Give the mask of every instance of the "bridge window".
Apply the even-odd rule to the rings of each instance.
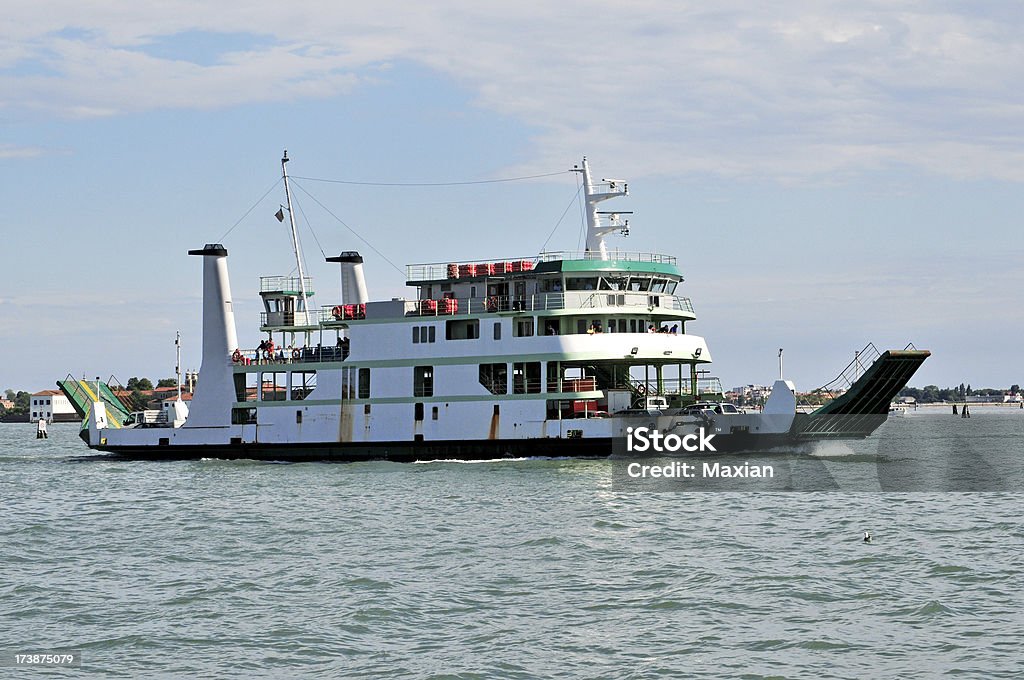
[[[571,291],[574,290],[595,290],[597,287],[598,281],[597,277],[566,277],[566,289]]]

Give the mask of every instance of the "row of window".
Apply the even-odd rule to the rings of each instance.
[[[592,329],[599,332],[642,333],[648,331],[653,325],[653,320],[640,318],[611,318],[604,324],[602,319],[575,318],[566,320],[566,328],[575,320],[575,333],[580,334],[589,333]],[[543,331],[537,328],[537,319],[533,317],[513,319],[513,337],[531,337],[541,332],[545,335],[559,335],[563,333],[563,321],[559,318],[543,318]],[[447,320],[445,330],[445,340],[476,339],[480,338],[480,319]],[[425,325],[412,327],[412,340],[414,344],[435,342],[435,327]],[[502,322],[496,320],[493,324],[493,340],[502,339]],[[675,323],[676,332],[681,332],[682,323]]]
[[[302,401],[316,389],[317,380],[316,371],[262,371],[235,375],[236,402]],[[478,366],[478,381],[491,393],[497,395],[512,394],[537,394],[542,392],[542,362],[485,363]],[[562,375],[558,362],[547,362],[547,391],[585,391],[597,389],[592,377],[585,377],[581,371],[576,377],[566,372]],[[367,368],[343,367],[341,397],[345,399],[370,399],[371,370]],[[434,366],[414,366],[413,371],[413,397],[434,397]]]
[[[649,292],[673,294],[679,282],[666,278],[640,275],[624,276],[594,276],[566,277],[565,288],[569,291],[596,290],[616,290],[636,292]],[[420,299],[430,299],[452,293],[452,286],[449,282],[435,286],[428,284],[420,288]],[[555,277],[544,277],[537,279],[535,289],[537,293],[562,292],[562,279]],[[526,281],[516,281],[522,292],[526,295]],[[471,286],[470,297],[477,297],[477,286]],[[488,295],[498,295],[493,285],[488,287]],[[508,284],[497,284],[507,289]]]
[[[317,383],[316,371],[269,371],[234,374],[236,401],[240,402],[273,401],[300,401],[305,399],[316,389]],[[370,393],[370,368],[343,367],[342,372],[342,398],[352,398],[367,399]]]

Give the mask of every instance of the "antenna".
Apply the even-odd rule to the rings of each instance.
[[[633,213],[621,211],[601,212],[597,210],[597,204],[602,201],[628,195],[628,184],[622,179],[601,179],[602,184],[594,185],[587,159],[583,157],[582,165],[575,165],[573,171],[581,173],[583,177],[583,184],[586,207],[587,230],[586,245],[587,257],[604,260],[609,259],[604,237],[612,232],[619,231],[622,236],[629,236],[628,219],[624,222],[620,221],[619,216]]]
[[[779,365],[779,379],[782,380],[784,379],[783,362],[783,348],[780,348],[778,353]]]
[[[308,325],[308,304],[304,270],[302,262],[296,225],[292,205],[292,201],[286,166],[289,159],[287,155],[287,150],[284,150],[281,162],[282,174],[286,196],[287,207],[290,223],[292,241],[297,265],[301,295],[301,302],[303,307],[303,311],[306,316],[305,321]]]
[[[176,371],[177,393],[177,400],[181,402],[181,396],[182,392],[181,387],[181,353],[180,330],[176,332],[175,346],[176,348]]]

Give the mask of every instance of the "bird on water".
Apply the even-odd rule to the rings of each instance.
[[[866,531],[864,532],[863,541],[865,543],[871,543],[872,541],[872,535],[870,531]]]

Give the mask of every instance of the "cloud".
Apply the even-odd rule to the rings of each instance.
[[[33,158],[44,154],[46,151],[42,148],[31,146],[0,145],[0,159]]]
[[[537,131],[531,148],[532,168],[560,166],[580,153],[636,160],[619,171],[633,175],[697,173],[801,183],[831,181],[878,168],[909,167],[956,178],[989,178],[1024,181],[1024,143],[1018,122],[1024,109],[1024,19],[1015,13],[948,3],[775,3],[760,10],[737,0],[701,5],[662,1],[555,3],[538,0],[506,4],[453,1],[434,3],[381,2],[360,7],[301,2],[284,5],[260,1],[243,13],[176,0],[154,5],[112,2],[21,4],[2,21],[11,42],[0,53],[0,92],[7,109],[42,110],[60,116],[100,116],[164,108],[209,109],[276,100],[341,96],[381,75],[380,66],[403,62],[424,65],[473,91],[476,106],[518,119]],[[202,58],[189,51],[203,35]],[[177,40],[182,49],[168,54]]]

